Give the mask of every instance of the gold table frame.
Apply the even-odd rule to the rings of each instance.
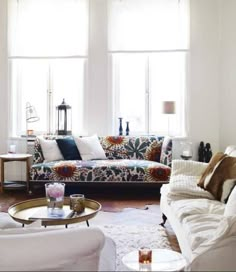
[[[24,226],[24,224],[30,224],[37,220],[29,219],[35,212],[41,208],[47,208],[47,202],[46,198],[37,198],[24,201],[15,204],[9,207],[8,214],[16,221],[20,223]],[[100,211],[102,207],[100,203],[94,200],[85,198],[84,205],[85,203],[85,208],[83,212],[79,214],[75,214],[72,218],[59,218],[51,219],[53,218],[44,219],[40,219],[42,226],[47,226],[64,225],[67,227],[68,224],[78,223],[81,222],[86,221],[88,227],[89,225],[88,220],[96,216],[96,214]],[[70,210],[70,198],[65,196],[64,201],[63,209]]]

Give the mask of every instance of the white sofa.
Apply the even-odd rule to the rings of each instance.
[[[33,226],[22,228],[20,224],[12,222],[7,214],[0,213],[1,222],[0,227],[0,271],[115,271],[116,267],[116,247],[114,241],[110,238],[105,236],[99,228],[89,227],[72,227],[67,229],[50,227],[46,228],[37,226],[33,222]]]
[[[160,205],[163,216],[163,226],[167,217],[176,235],[183,255],[186,259],[188,263],[187,270],[198,271],[236,271],[236,257],[235,253],[236,247],[236,186],[229,197],[231,197],[226,204],[216,200],[210,193],[197,186],[197,182],[208,164],[194,161],[172,160],[172,171],[169,184],[163,185],[161,189],[161,200]],[[225,153],[236,158],[236,146],[231,146],[226,149]],[[230,205],[229,201],[234,210],[234,214],[226,213],[226,208]],[[233,195],[234,191],[234,201]]]

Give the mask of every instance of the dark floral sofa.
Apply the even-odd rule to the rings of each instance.
[[[36,137],[34,149],[34,161],[30,173],[30,182],[43,181],[86,182],[119,182],[164,183],[168,181],[170,175],[172,155],[172,138],[152,136],[141,136],[137,137],[125,136],[107,136],[105,137],[99,137],[100,142],[105,152],[107,159],[105,160],[91,160],[87,161],[79,160],[63,160],[44,163],[44,159],[39,139]],[[46,136],[45,139],[53,139],[57,136]]]

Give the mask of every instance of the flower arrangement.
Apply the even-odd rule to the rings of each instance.
[[[64,183],[48,183],[45,185],[46,191],[46,196],[50,198],[51,200],[55,200],[60,199],[64,197],[64,193],[65,185]]]

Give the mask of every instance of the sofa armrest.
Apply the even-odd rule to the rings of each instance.
[[[30,228],[28,229],[29,233],[22,231],[22,233],[14,234],[0,234],[1,262],[0,271],[36,271],[70,271],[74,270],[79,271],[98,271],[101,252],[105,242],[105,236],[101,230],[97,228],[74,228],[64,229],[57,229],[46,231],[41,231],[32,233]],[[12,260],[11,256],[14,256],[14,263]],[[9,248],[12,250],[3,250]]]
[[[214,270],[219,271],[235,271],[236,263],[235,253],[236,243],[236,216],[230,217],[222,217],[222,219],[218,225],[211,240],[207,240],[198,247],[193,253],[193,254],[190,266],[191,270],[196,271],[210,271]],[[221,257],[224,256],[224,258]]]
[[[171,177],[174,176],[178,175],[195,176],[201,176],[201,175],[208,165],[208,163],[204,163],[195,161],[188,160],[190,161],[184,160],[173,160],[172,163]]]

